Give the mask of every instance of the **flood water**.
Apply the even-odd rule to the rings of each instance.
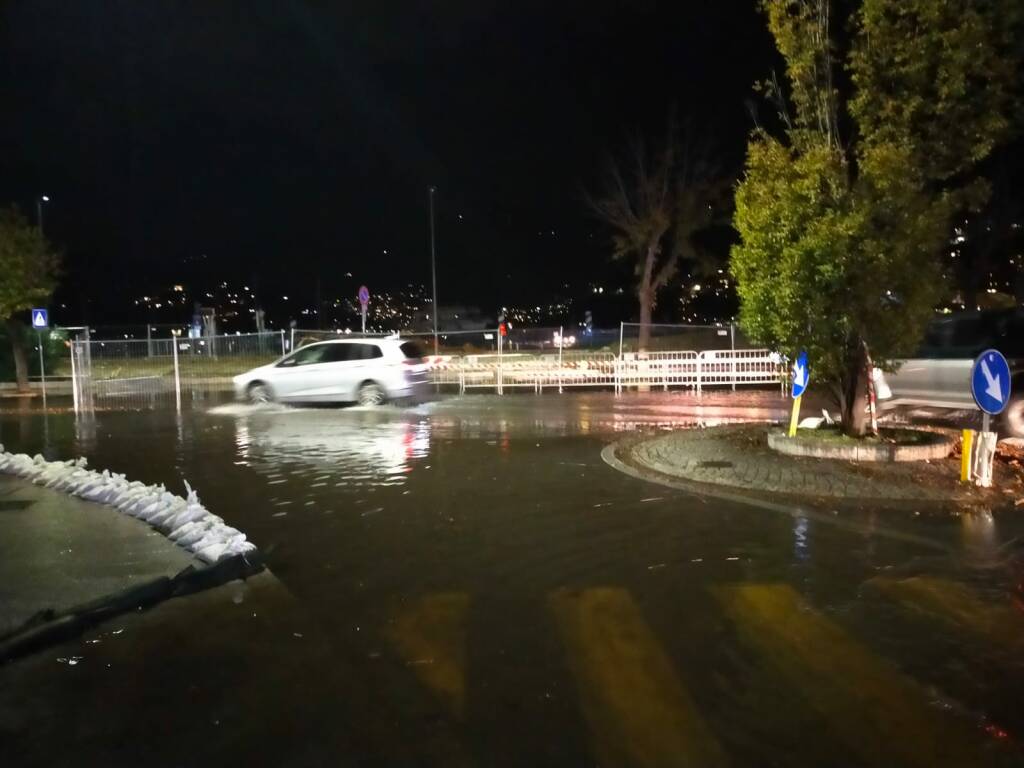
[[[600,450],[625,432],[733,418],[770,418],[778,403],[770,398],[735,409],[699,408],[687,397],[622,397],[599,394],[452,398],[411,408],[337,409],[258,408],[217,402],[183,411],[98,412],[93,416],[0,412],[0,440],[10,451],[45,452],[50,459],[86,455],[92,468],[107,468],[181,492],[187,479],[207,507],[244,532],[265,554],[270,573],[243,587],[231,585],[114,622],[73,643],[0,668],[0,741],[17,750],[14,764],[81,765],[144,759],[146,765],[270,764],[285,765],[1015,765],[1024,731],[1018,691],[1024,680],[1019,521],[1011,517],[959,516],[937,508],[809,507],[786,513],[690,494],[626,476],[602,463]],[[72,668],[57,662],[71,653],[82,659]]]

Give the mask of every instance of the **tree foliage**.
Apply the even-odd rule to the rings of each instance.
[[[59,268],[59,256],[52,251],[41,232],[30,224],[17,208],[0,209],[0,321],[4,321],[12,349],[19,389],[28,389],[28,366],[24,344],[25,324],[17,315],[46,302],[56,286]]]
[[[758,341],[789,352],[806,347],[818,380],[830,383],[841,404],[847,429],[860,434],[867,348],[885,365],[914,351],[941,291],[941,256],[954,212],[983,202],[988,186],[976,175],[977,164],[1010,133],[1015,65],[1011,52],[1016,8],[1012,0],[863,0],[848,22],[851,31],[844,50],[836,44],[829,0],[763,0],[769,27],[785,63],[785,86],[773,80],[760,86],[778,107],[781,129],[756,128],[749,144],[745,174],[737,189],[734,224],[742,240],[732,249],[731,264],[741,302],[740,323]]]
[[[37,228],[30,225],[24,216],[15,208],[0,209],[0,319],[11,318],[17,313],[45,303],[56,287],[59,260]]]

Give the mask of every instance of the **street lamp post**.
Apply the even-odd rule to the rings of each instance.
[[[435,230],[434,211],[434,196],[436,192],[436,187],[432,185],[428,188],[429,194],[430,220],[431,256],[432,284],[433,293],[432,304],[433,334],[434,340],[434,353],[435,357],[439,354],[438,331],[438,315],[437,292],[436,265]]]
[[[43,221],[43,203],[49,202],[49,198],[47,195],[43,195],[37,198],[37,221],[40,234],[44,234]]]

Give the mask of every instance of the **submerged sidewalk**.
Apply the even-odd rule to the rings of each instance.
[[[144,522],[126,515],[114,508],[80,499],[33,484],[21,478],[0,474],[0,636],[17,628],[39,611],[50,609],[59,611],[112,594],[162,576],[173,576],[189,565],[201,566],[197,559]]]
[[[959,458],[915,462],[864,462],[785,456],[767,447],[767,425],[746,426],[674,431],[670,433],[640,437],[615,444],[614,455],[619,461],[655,479],[660,476],[688,483],[698,492],[702,486],[716,486],[761,495],[767,493],[806,498],[903,501],[924,501],[1012,505],[1024,492],[1020,474],[996,465],[996,488],[986,491],[959,483]]]

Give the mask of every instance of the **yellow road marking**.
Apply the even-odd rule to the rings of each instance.
[[[906,675],[850,638],[838,625],[810,609],[788,585],[754,584],[711,588],[727,616],[734,622],[744,642],[754,648],[805,696],[810,706],[824,715],[831,733],[870,764],[911,766],[976,765],[983,757],[981,736],[954,715],[928,704],[928,693]]]
[[[568,654],[569,665],[576,680],[586,718],[595,743],[596,755],[601,766],[697,766],[709,768],[727,763],[723,751],[676,674],[674,668],[631,596],[625,590],[616,588],[593,588],[580,591],[560,589],[548,595],[549,605]]]
[[[424,685],[442,701],[456,719],[462,720],[465,714],[466,694],[466,620],[469,604],[469,596],[463,593],[441,593],[422,597],[399,615],[385,631],[389,641]]]
[[[1024,617],[1008,600],[1002,604],[981,599],[972,589],[953,581],[923,576],[916,576],[899,580],[884,578],[876,578],[866,582],[888,598],[916,611],[940,620],[963,632],[970,633],[1010,651],[1019,651],[1024,643]]]

